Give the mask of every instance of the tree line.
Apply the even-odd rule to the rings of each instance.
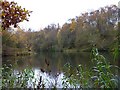
[[[117,14],[118,10],[117,6],[113,5],[109,6],[107,6],[99,9],[92,12],[88,12],[84,13],[80,16],[74,17],[76,18],[69,19],[69,22],[64,24],[61,28],[58,23],[58,25],[53,24],[49,25],[43,29],[39,31],[34,32],[33,47],[34,50],[37,51],[50,51],[48,50],[57,51],[66,50],[71,49],[69,50],[86,51],[90,51],[91,49],[94,45],[100,50],[112,50],[114,44],[117,40],[117,21],[118,19]]]
[[[106,6],[94,11],[83,13],[81,15],[71,19],[65,23],[61,27],[58,22],[58,24],[51,24],[44,28],[38,31],[30,29],[28,30],[22,29],[17,25],[18,23],[23,21],[26,20],[28,21],[28,17],[30,16],[31,11],[29,11],[24,8],[23,9],[15,3],[13,2],[10,3],[6,1],[4,3],[0,3],[2,4],[2,9],[1,7],[2,13],[2,18],[1,16],[2,22],[1,26],[2,35],[1,33],[2,39],[3,50],[7,48],[9,52],[9,49],[21,50],[25,50],[34,52],[49,51],[90,51],[93,46],[95,46],[100,50],[104,51],[108,50],[112,51],[113,49],[114,44],[117,42],[118,24],[117,25],[118,19],[118,7],[115,5]],[[17,29],[14,29],[11,27],[9,26],[13,26]],[[15,11],[11,13],[8,12],[11,12],[11,10]]]

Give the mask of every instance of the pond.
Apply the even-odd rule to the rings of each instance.
[[[63,81],[62,80],[64,76],[63,69],[66,63],[70,63],[73,67],[77,67],[79,64],[83,65],[86,69],[90,69],[88,68],[92,67],[92,63],[90,59],[90,53],[85,52],[83,53],[63,53],[57,52],[53,53],[41,53],[34,55],[28,56],[8,57],[2,57],[2,65],[6,65],[5,64],[9,66],[11,63],[12,67],[9,67],[14,70],[14,73],[20,72],[26,68],[29,67],[31,67],[35,74],[34,77],[36,78],[32,81],[34,82],[36,79],[36,83],[35,84],[37,85],[41,77],[42,77],[43,82],[41,83],[44,83],[45,87],[48,88],[56,86],[57,88],[61,88],[63,87],[62,84]],[[105,55],[106,60],[110,61],[111,64],[116,64],[118,63],[114,61],[112,55],[108,53],[103,53],[104,57]],[[29,82],[27,86],[28,87],[33,87],[33,85]],[[36,85],[35,87],[37,87]]]

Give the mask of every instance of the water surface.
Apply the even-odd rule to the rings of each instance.
[[[14,69],[16,71],[21,71],[26,68],[29,67],[31,67],[33,70],[35,74],[35,79],[36,77],[39,81],[40,76],[42,76],[42,81],[43,79],[45,84],[46,82],[46,87],[51,87],[55,85],[60,88],[62,87],[62,79],[64,75],[63,70],[64,66],[66,63],[70,63],[73,67],[77,67],[79,64],[83,65],[86,69],[90,69],[88,68],[92,67],[92,63],[90,59],[90,53],[61,53],[57,52],[55,53],[40,53],[35,55],[27,56],[10,57],[3,57],[2,60],[3,60],[2,64],[6,64],[7,65],[12,64],[12,69]],[[103,55],[107,58],[105,59],[109,61],[113,64],[117,64],[118,63],[114,62],[112,55],[107,53],[103,53]],[[29,86],[31,85],[30,83]]]

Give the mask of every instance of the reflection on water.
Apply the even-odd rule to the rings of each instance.
[[[59,88],[62,88],[62,83],[63,73],[55,73],[57,74],[53,76],[52,74],[49,74],[45,72],[43,73],[44,72],[40,72],[42,71],[38,69],[34,69],[35,75],[35,79],[39,80],[36,82],[36,84],[37,86],[41,76],[42,76],[42,82],[45,86],[46,87],[54,87],[55,86]]]
[[[79,64],[86,65],[90,65],[90,62],[89,53],[68,53],[70,54],[64,53],[41,53],[33,56],[19,57],[3,57],[3,63],[9,64],[10,63],[16,65],[15,69],[16,68],[20,70],[21,70],[28,66],[31,66],[35,68],[42,68],[46,70],[46,69],[51,69],[53,72],[53,73],[57,71],[60,71],[64,65],[65,64],[68,62],[74,66],[78,65]],[[45,61],[47,61],[49,64],[49,68],[48,67],[48,66]]]
[[[72,66],[76,67],[77,65],[82,64],[83,66],[88,68],[92,66],[92,64],[90,58],[90,53],[42,53],[35,55],[31,56],[17,57],[3,57],[3,64],[10,65],[8,64],[12,64],[13,67],[12,68],[17,71],[21,71],[27,67],[32,67],[33,71],[34,71],[36,80],[37,80],[36,83],[37,85],[40,79],[40,76],[42,76],[42,83],[46,85],[45,87],[51,87],[58,86],[56,87],[61,88],[62,86],[62,79],[64,75],[62,71],[63,68],[65,64],[69,62]],[[105,58],[109,58],[109,60],[111,59],[111,55],[106,54],[107,57]],[[31,86],[30,82],[29,85],[30,86]],[[35,81],[34,79],[33,82]],[[112,59],[111,61],[113,61]]]

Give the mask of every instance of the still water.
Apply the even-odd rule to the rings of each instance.
[[[53,86],[57,86],[58,88],[62,88],[62,79],[64,75],[63,71],[62,71],[64,67],[65,64],[68,63],[69,63],[74,67],[78,66],[80,64],[84,66],[84,67],[89,69],[92,65],[92,63],[90,59],[90,53],[61,53],[58,52],[54,53],[42,53],[34,55],[28,56],[11,57],[3,57],[2,60],[2,64],[6,64],[7,65],[12,64],[13,67],[11,68],[15,70],[15,72],[20,71],[21,71],[26,68],[29,67],[31,67],[33,70],[35,74],[35,77],[38,81],[40,78],[40,76],[42,76],[42,80],[45,82],[42,82],[46,84],[44,85],[48,88]],[[117,63],[113,61],[113,59],[112,55],[107,53],[103,53],[104,57],[105,55],[106,60],[108,60],[113,64],[117,64]],[[33,85],[31,83],[30,84],[29,82],[28,87]],[[38,83],[37,81],[36,84]]]

